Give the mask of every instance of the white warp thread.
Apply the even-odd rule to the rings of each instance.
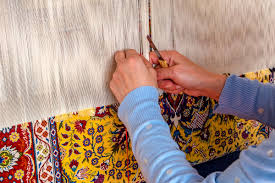
[[[152,12],[152,36],[157,46],[161,49],[175,49],[177,50],[195,62],[209,70],[219,73],[227,73],[242,74],[248,72],[253,72],[262,69],[273,67],[275,66],[275,0],[263,0],[265,1],[253,0],[245,1],[239,0],[151,0]]]
[[[148,43],[146,39],[148,32],[148,0],[26,0],[0,0],[0,110],[1,114],[0,128],[27,121],[31,121],[55,115],[97,106],[106,105],[116,102],[108,87],[110,78],[114,68],[113,54],[116,50],[131,48],[138,50],[142,47],[144,55],[148,58]],[[238,74],[274,66],[275,48],[274,36],[275,26],[275,2],[271,0],[260,1],[256,0],[245,1],[237,0],[213,0],[209,1],[199,0],[151,0],[152,8],[152,37],[160,49],[176,49],[207,69],[217,72],[228,72]]]
[[[1,114],[0,127],[10,126],[15,124],[39,119],[92,107],[111,104],[116,102],[109,88],[109,81],[114,68],[113,56],[116,50],[131,48],[139,50],[140,46],[139,21],[140,7],[145,8],[145,1],[131,0],[28,0],[0,0],[0,110]]]

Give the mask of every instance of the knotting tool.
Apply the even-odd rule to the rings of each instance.
[[[152,40],[150,36],[148,35],[147,34],[147,38],[151,47],[152,47],[154,51],[158,57],[159,59],[159,63],[162,68],[167,68],[168,66],[168,64],[163,58],[160,54],[158,50]]]
[[[150,46],[151,46],[158,57],[159,60],[158,60],[161,67],[164,68],[170,67],[169,66],[167,62],[160,54],[160,53],[153,42],[150,36],[148,35],[147,34],[147,38],[150,44]],[[183,94],[181,91],[179,94]]]
[[[163,58],[160,54],[158,50],[152,40],[150,36],[148,35],[147,34],[147,38],[150,44],[150,46],[151,46],[158,57],[159,59],[159,63],[162,68],[166,68],[168,67],[168,63]],[[197,113],[195,113],[195,117],[194,121],[196,119],[199,114],[201,110],[202,105],[204,97],[202,97],[200,103],[199,109]],[[194,129],[193,125],[192,128],[190,136],[186,142],[182,149],[184,150],[188,144],[189,141],[191,140],[193,131]],[[182,92],[178,94],[183,94]]]

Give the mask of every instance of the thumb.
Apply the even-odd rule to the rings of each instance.
[[[171,79],[173,80],[174,76],[173,67],[170,67],[166,68],[160,68],[156,69],[157,73],[157,78],[158,80]]]

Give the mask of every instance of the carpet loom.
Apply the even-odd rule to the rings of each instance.
[[[110,0],[106,1],[98,0],[0,0],[0,109],[1,113],[0,128],[0,159],[9,154],[9,164],[0,163],[0,181],[29,182],[126,182],[145,183],[144,179],[131,149],[130,141],[127,137],[127,130],[117,116],[117,103],[109,88],[109,82],[115,67],[113,57],[116,50],[133,48],[142,53],[147,59],[150,48],[146,38],[147,34],[151,35],[159,50],[175,49],[200,65],[213,72],[237,74],[250,79],[256,79],[264,83],[274,83],[275,68],[275,2],[271,0],[262,1],[252,0],[246,2],[239,0],[210,1],[196,0]],[[230,154],[260,143],[269,136],[271,128],[256,121],[248,121],[234,116],[213,114],[213,108],[216,102],[208,98],[192,97],[185,95],[174,95],[162,93],[159,98],[162,115],[170,128],[171,134],[192,165],[198,165],[215,159]],[[203,103],[203,111],[197,109],[199,103]],[[194,120],[196,114],[199,118]]]

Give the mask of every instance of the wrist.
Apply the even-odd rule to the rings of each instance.
[[[203,93],[204,93],[203,95],[211,98],[217,100],[215,101],[219,101],[220,96],[224,87],[227,77],[226,75],[218,74],[211,74],[211,76],[206,80],[207,85],[204,90]]]
[[[123,122],[130,133],[131,134],[141,125],[147,121],[154,120],[163,120],[158,103],[158,98],[159,94],[157,89],[153,87],[149,86],[144,86],[136,89],[130,92],[124,99],[120,105],[119,109],[118,110],[118,115],[119,117]]]

